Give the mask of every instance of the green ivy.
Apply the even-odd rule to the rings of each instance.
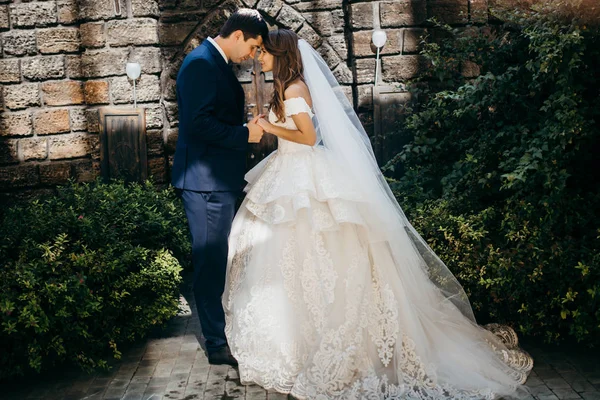
[[[513,12],[502,16],[504,23],[498,26],[455,28],[437,25],[438,34],[425,39],[423,54],[430,62],[429,75],[413,87],[414,94],[428,100],[408,118],[403,133],[410,142],[383,170],[388,172],[401,162],[405,172],[400,180],[392,182],[393,189],[417,228],[465,286],[480,319],[512,323],[523,333],[557,343],[569,337],[592,345],[600,343],[600,229],[600,128],[600,74],[600,33],[573,20],[567,20],[544,13]],[[475,78],[464,78],[465,66],[477,64],[480,74]]]

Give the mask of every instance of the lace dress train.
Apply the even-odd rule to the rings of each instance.
[[[500,396],[517,397],[526,394],[522,386],[533,365],[532,359],[519,348],[516,334],[508,327],[492,324],[483,329],[467,318],[436,289],[422,269],[407,267],[414,263],[416,251],[406,231],[398,232],[404,245],[401,259],[393,256],[387,244],[374,236],[365,223],[372,213],[360,192],[323,147],[310,147],[279,139],[279,149],[248,173],[247,196],[234,220],[230,240],[227,280],[223,301],[226,317],[226,333],[233,355],[238,359],[241,383],[253,383],[303,399],[370,399],[492,399]],[[302,112],[313,113],[302,98],[285,101],[286,116]],[[294,121],[288,117],[285,123],[277,123],[289,129],[295,129]],[[276,122],[272,112],[269,120]]]

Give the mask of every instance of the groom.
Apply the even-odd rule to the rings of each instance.
[[[268,34],[268,27],[258,11],[249,9],[240,9],[228,19],[216,38],[208,38],[185,58],[177,77],[177,93],[179,112],[179,131],[172,171],[172,183],[183,202],[192,238],[192,256],[194,269],[193,288],[197,308],[210,364],[238,365],[228,347],[224,331],[225,323],[221,299],[224,289],[228,247],[228,239],[235,210],[235,202],[243,187],[248,143],[259,143],[264,131],[253,120],[245,124],[245,98],[243,90],[228,62],[239,63],[253,56]]]

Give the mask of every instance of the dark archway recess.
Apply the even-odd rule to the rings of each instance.
[[[199,14],[188,12],[186,17],[198,20],[176,52],[171,52],[166,60],[166,66],[161,78],[163,90],[163,98],[173,99],[176,75],[185,56],[203,41],[207,36],[216,36],[220,28],[230,14],[240,7],[246,7],[258,9],[268,22],[270,29],[285,28],[292,29],[319,51],[343,84],[352,84],[352,74],[345,61],[349,58],[344,34],[342,38],[343,45],[336,49],[316,31],[304,15],[286,2],[281,0],[225,0],[221,1],[204,2],[202,6],[206,9],[207,4],[211,6],[210,10]],[[236,74],[245,91],[246,97],[246,111],[248,119],[260,114],[266,114],[272,93],[272,73],[263,73],[257,60],[249,60],[233,67]],[[260,144],[253,145],[249,153],[247,165],[250,169],[276,148],[278,139],[271,135],[265,135]],[[166,102],[167,114],[175,115],[174,111],[169,112],[176,104]],[[352,98],[352,88],[347,85],[347,95]],[[176,138],[171,136],[168,140],[173,144]],[[189,20],[182,23],[189,26]]]

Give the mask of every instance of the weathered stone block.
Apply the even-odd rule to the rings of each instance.
[[[80,28],[81,44],[84,48],[94,48],[103,47],[106,42],[104,31],[104,22],[91,22],[89,23],[81,24]]]
[[[59,82],[47,82],[42,84],[41,89],[43,95],[44,103],[50,106],[75,105],[84,103],[84,97],[81,82],[73,81],[63,81]]]
[[[29,112],[22,112],[20,113],[3,113],[0,117],[0,136],[27,136],[32,134],[32,125],[31,116]]]
[[[67,77],[73,79],[79,79],[84,77],[82,69],[81,56],[77,55],[67,55],[65,58],[65,64],[66,64],[65,68]]]
[[[327,40],[331,46],[336,52],[342,60],[347,60],[348,56],[348,51],[346,39],[343,34],[337,34],[331,36],[327,38]]]
[[[13,139],[0,138],[0,165],[13,164],[19,162],[18,153],[18,141]]]
[[[340,63],[334,71],[333,69],[333,74],[337,80],[340,84],[350,84],[353,82],[352,73],[348,67],[345,63]]]
[[[127,13],[127,9],[125,0],[121,0],[115,5],[115,0],[79,0],[79,9],[80,17],[85,20],[93,20],[110,19],[114,17],[118,17],[125,18]]]
[[[354,104],[353,95],[352,86],[348,85],[341,85],[340,87],[339,85],[339,90],[345,95],[350,105],[352,105]]]
[[[71,127],[72,131],[83,131],[87,130],[87,121],[85,111],[85,109],[70,109],[70,115]]]
[[[108,32],[108,43],[113,47],[133,45],[145,45],[158,43],[157,22],[155,19],[147,18],[138,18],[140,19],[126,20],[118,20],[107,22]]]
[[[389,81],[400,81],[415,78],[426,70],[428,66],[425,58],[417,55],[402,55],[398,56],[382,57],[382,71],[384,80]]]
[[[374,4],[370,3],[355,3],[351,5],[351,23],[353,29],[373,29],[373,10]]]
[[[428,0],[427,7],[428,18],[436,18],[441,22],[449,24],[462,24],[468,22],[468,0]]]
[[[196,26],[198,22],[192,21],[181,21],[183,22],[169,23],[159,23],[158,28],[158,33],[159,43],[162,45],[178,45],[182,44],[184,40],[192,31]]]
[[[70,134],[66,134],[55,136],[49,138],[49,159],[53,160],[60,159],[65,159],[82,157],[90,154],[93,148],[94,137],[97,141],[97,137],[93,135],[89,135],[85,133],[72,133]]]
[[[6,54],[15,56],[34,55],[37,53],[35,30],[27,31],[17,30],[13,30],[3,34],[2,39],[2,46]]]
[[[85,116],[87,123],[87,131],[91,133],[99,133],[100,131],[99,116],[98,109],[86,109],[85,111],[84,109]]]
[[[65,69],[63,56],[48,56],[46,57],[38,57],[26,59],[22,61],[23,76],[30,80],[36,80],[59,79],[65,77]]]
[[[81,44],[79,32],[79,29],[75,28],[57,27],[59,28],[51,28],[37,31],[37,45],[40,52],[44,54],[71,53],[78,52]]]
[[[329,36],[334,32],[333,15],[332,11],[324,11],[316,12],[312,11],[310,12],[306,12],[302,14],[308,23],[316,30],[323,35]]]
[[[39,27],[51,25],[57,23],[57,10],[55,1],[45,1],[43,2],[19,3],[10,5],[10,10],[11,18],[14,27],[18,28],[25,27]]]
[[[332,71],[338,66],[341,61],[341,59],[335,50],[327,43],[323,43],[317,50],[317,51],[321,56],[327,64]]]
[[[5,86],[3,89],[3,93],[4,103],[7,108],[14,110],[23,109],[32,106],[40,106],[40,100],[38,90],[38,84],[34,83],[22,83],[24,84]]]
[[[146,128],[150,129],[163,128],[163,110],[161,104],[153,105],[148,105],[144,106],[145,110],[145,114]]]
[[[71,175],[71,164],[68,162],[54,162],[47,164],[40,164],[39,168],[40,176],[40,182],[43,184],[50,184],[54,185],[67,183]]]
[[[282,23],[286,28],[296,31],[303,25],[304,19],[302,15],[297,11],[288,5],[284,5],[281,10],[278,16],[278,21]]]
[[[49,109],[34,112],[33,119],[34,130],[36,134],[41,135],[53,134],[70,132],[70,117],[68,109]]]
[[[84,91],[85,103],[90,105],[95,104],[107,104],[110,102],[109,93],[109,86],[107,81],[86,81],[84,84]]]
[[[338,9],[342,7],[342,2],[339,0],[311,0],[307,1],[305,0],[301,2],[293,5],[298,10],[302,12],[307,11],[330,10]]]
[[[67,24],[67,25],[76,23],[79,19],[79,9],[77,0],[58,0],[57,4],[58,22],[62,24]]]
[[[284,5],[283,0],[260,0],[257,5],[256,8],[261,11],[274,18],[275,18],[281,9]]]
[[[146,136],[147,154],[150,156],[156,156],[164,154],[164,143],[163,134],[162,130],[149,130],[146,132]]]
[[[298,33],[299,37],[304,39],[315,48],[319,47],[323,41],[322,37],[308,24],[304,24]]]
[[[167,100],[176,100],[177,98],[176,87],[176,80],[169,77],[167,77],[167,78],[163,83],[163,98]]]
[[[427,18],[427,5],[426,0],[401,0],[397,1],[380,3],[380,19],[382,28],[391,28],[409,26],[419,25],[425,22]]]
[[[100,169],[99,164],[95,166],[92,160],[78,160],[76,161],[71,161],[70,164],[72,166],[72,170],[73,176],[77,182],[91,182],[95,180],[97,176],[99,176]]]
[[[6,5],[0,5],[0,30],[7,30],[10,28],[8,6]]]
[[[142,73],[149,74],[153,74],[162,72],[161,53],[161,49],[157,47],[137,47],[132,49],[129,59],[130,62],[139,62],[142,69]]]
[[[375,71],[376,61],[373,57],[368,59],[357,59],[355,62],[357,78],[357,82],[360,84],[369,83],[374,83],[375,75]]]
[[[21,82],[20,63],[19,59],[0,59],[0,83],[17,83]]]
[[[155,182],[160,183],[165,182],[167,177],[166,161],[164,157],[158,158],[152,158],[148,159],[147,163],[148,167],[148,174],[152,177]]]
[[[346,23],[345,20],[344,10],[340,9],[337,10],[333,10],[332,13],[331,11],[332,15],[333,33],[344,33]]]
[[[178,126],[178,106],[176,102],[168,102],[166,101],[162,103],[164,103],[165,109],[170,126],[173,127]]]
[[[160,100],[160,82],[158,77],[153,75],[142,75],[136,84],[137,102],[148,102]],[[133,103],[133,83],[126,77],[119,77],[111,79],[111,92],[114,104]]]
[[[373,86],[371,83],[366,85],[360,85],[357,87],[358,103],[358,107],[361,109],[371,110],[373,107],[373,98],[372,94]]]
[[[160,17],[160,12],[157,0],[132,0],[131,6],[132,10],[133,17]]]
[[[22,155],[24,161],[37,160],[43,160],[47,158],[48,152],[48,140],[45,138],[29,138],[25,139],[21,139],[20,142],[21,155]]]
[[[18,188],[32,186],[36,185],[39,180],[37,165],[18,165],[16,166],[12,166],[0,168],[0,188]]]
[[[97,77],[104,77],[114,75],[121,75],[125,74],[125,66],[128,59],[128,53],[127,49],[101,49],[103,50],[86,51],[81,57],[81,66],[83,76],[88,78]]]

